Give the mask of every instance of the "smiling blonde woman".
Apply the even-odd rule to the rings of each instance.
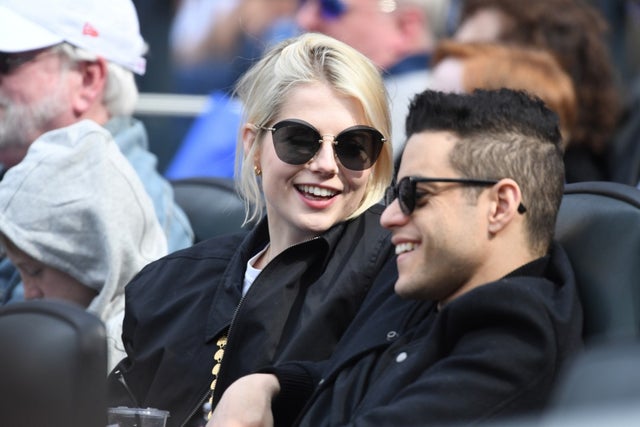
[[[168,427],[202,421],[202,404],[210,400],[213,407],[227,386],[236,379],[276,360],[322,360],[329,356],[385,262],[393,257],[388,233],[378,225],[382,208],[378,204],[392,176],[392,155],[387,97],[378,68],[348,45],[323,35],[308,34],[278,44],[239,81],[237,93],[245,106],[245,121],[238,139],[238,185],[247,203],[247,219],[262,218],[256,227],[246,235],[223,236],[170,255],[147,267],[128,285],[123,337],[128,356],[111,375],[112,385],[110,405],[148,406],[171,411]]]

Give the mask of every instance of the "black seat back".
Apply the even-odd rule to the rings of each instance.
[[[621,342],[616,344],[609,343],[591,346],[575,358],[564,373],[554,393],[552,404],[554,410],[566,410],[573,407],[591,407],[608,404],[633,403],[636,408],[640,407],[640,370],[638,366],[640,362],[640,342]]]
[[[610,172],[610,180],[634,186],[638,185],[640,181],[640,76],[638,76],[635,81],[632,87],[628,105],[626,108],[626,115],[613,138],[611,143],[608,147],[608,168]]]
[[[33,300],[0,307],[0,425],[15,427],[45,426],[50,427],[104,427],[106,423],[106,395],[107,349],[105,327],[98,318],[77,306],[57,301]]]
[[[610,182],[580,182],[566,185],[556,227],[556,237],[567,251],[575,272],[584,312],[584,334],[586,342],[633,339],[640,336],[640,191],[631,186]]]
[[[251,224],[243,226],[245,214],[244,202],[236,192],[233,179],[212,177],[191,178],[172,181],[176,202],[185,212],[194,231],[196,243],[211,237],[234,232],[250,228]]]

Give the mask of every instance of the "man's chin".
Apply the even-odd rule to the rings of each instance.
[[[416,298],[416,291],[412,283],[402,280],[402,277],[399,277],[394,286],[394,291],[399,297],[407,299],[411,299]]]

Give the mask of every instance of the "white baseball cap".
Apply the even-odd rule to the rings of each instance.
[[[146,62],[143,56],[146,52],[147,46],[140,33],[137,13],[131,0],[0,0],[0,52],[13,53],[43,48],[66,42],[102,57],[141,75],[145,72]]]

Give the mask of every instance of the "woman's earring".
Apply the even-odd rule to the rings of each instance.
[[[255,167],[254,165],[254,172],[256,176],[260,176],[262,173],[261,169],[256,165]]]

